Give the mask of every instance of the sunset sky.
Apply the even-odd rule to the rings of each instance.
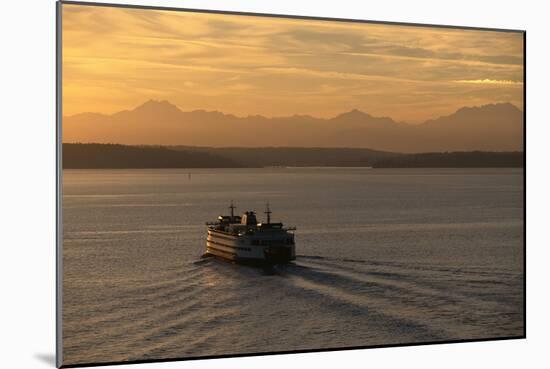
[[[84,6],[64,4],[63,12],[63,115],[72,115],[84,112],[112,113],[135,107],[150,99],[170,101],[185,111],[201,109],[222,111],[240,116],[254,115],[279,116],[306,114],[318,117],[330,117],[356,108],[376,116],[389,116],[396,120],[414,123],[452,113],[460,107],[499,102],[511,102],[523,110],[523,35],[519,33],[480,31],[321,21]]]

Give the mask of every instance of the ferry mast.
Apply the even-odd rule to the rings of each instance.
[[[270,209],[269,202],[267,202],[266,205],[266,211],[264,212],[267,216],[267,224],[270,224],[270,217],[271,213],[272,213]]]
[[[234,211],[236,207],[235,206],[233,200],[231,200],[229,208],[230,210],[230,218],[232,223],[234,220]]]

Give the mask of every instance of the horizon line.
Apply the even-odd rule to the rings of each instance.
[[[332,147],[312,146],[197,146],[181,144],[168,145],[158,144],[129,144],[110,142],[62,142],[62,144],[79,145],[105,145],[149,148],[178,148],[201,149],[241,149],[245,150],[264,149],[307,149],[330,150],[367,150],[371,151],[404,155],[419,154],[446,153],[523,153],[524,150],[455,150],[433,151],[406,152],[390,151],[369,148],[367,147],[348,147],[336,146]]]

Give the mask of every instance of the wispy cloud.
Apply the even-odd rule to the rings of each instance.
[[[524,83],[519,81],[505,80],[482,79],[481,79],[477,79],[479,80],[459,80],[453,81],[457,83],[473,84],[477,84],[496,85],[511,85],[522,86],[523,84]]]
[[[64,4],[63,21],[64,114],[68,115],[86,111],[112,112],[134,107],[151,98],[166,99],[189,110],[198,109],[216,110],[243,116],[254,114],[273,116],[300,114],[329,116],[354,108],[406,121],[419,121],[450,112],[464,105],[479,105],[507,100],[522,108],[523,94],[522,85],[523,71],[523,39],[521,34],[496,32],[305,20],[292,19],[81,6]]]

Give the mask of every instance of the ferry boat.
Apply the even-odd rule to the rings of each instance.
[[[207,222],[207,232],[206,251],[203,257],[214,256],[237,262],[266,263],[273,264],[290,262],[295,259],[295,242],[294,235],[295,227],[285,227],[279,222],[271,222],[271,211],[268,203],[265,213],[267,218],[265,223],[258,222],[255,211],[246,211],[240,216],[234,216],[235,207],[232,201],[229,207],[231,215],[220,215],[216,222]]]

